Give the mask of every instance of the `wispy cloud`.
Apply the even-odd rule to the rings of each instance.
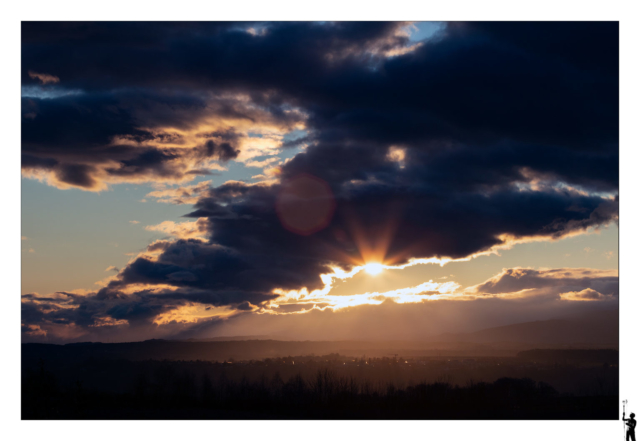
[[[144,198],[154,198],[157,202],[174,204],[178,205],[185,204],[193,204],[197,202],[202,192],[203,192],[210,188],[212,181],[204,181],[191,186],[183,186],[175,188],[165,188],[156,190],[149,193]]]
[[[44,73],[39,73],[31,71],[29,71],[28,74],[30,78],[37,79],[43,84],[52,84],[59,83],[60,79],[56,76]]]
[[[145,226],[146,231],[154,231],[163,233],[181,239],[198,239],[205,240],[208,233],[208,218],[201,218],[194,221],[190,221],[178,223],[171,221],[165,221],[157,225]]]

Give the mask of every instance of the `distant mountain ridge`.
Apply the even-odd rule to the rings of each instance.
[[[206,338],[190,338],[183,340],[176,340],[179,341],[199,342],[222,341],[242,341],[265,340],[278,340],[272,336],[266,335],[250,335],[248,336],[222,336]]]
[[[301,341],[281,340],[267,336],[243,336],[180,340],[149,340],[141,342],[115,343],[73,343],[62,345],[35,343],[22,344],[22,361],[51,358],[60,359],[89,359],[93,358],[139,360],[203,360],[212,361],[261,359],[275,357],[338,354],[352,356],[391,356],[397,354],[402,356],[515,356],[518,352],[535,349],[618,349],[619,323],[617,310],[548,320],[527,322],[484,329],[472,333],[447,334],[416,340],[369,341],[365,340],[321,341]]]
[[[613,348],[618,348],[619,330],[619,318],[617,310],[612,310],[578,316],[573,316],[557,319],[521,323],[484,329],[475,332],[455,334],[449,333],[438,336],[442,341],[478,343],[496,343],[503,342],[546,345],[550,344],[577,345],[584,344],[605,346]]]

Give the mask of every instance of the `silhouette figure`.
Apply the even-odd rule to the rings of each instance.
[[[624,418],[624,412],[623,414],[623,421],[625,421],[627,428],[626,440],[636,441],[635,434],[635,429],[637,421],[635,419],[635,414],[631,413],[629,418],[628,419]]]

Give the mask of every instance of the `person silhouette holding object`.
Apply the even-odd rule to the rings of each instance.
[[[630,418],[626,419],[624,414],[623,412],[623,416],[622,420],[626,423],[627,428],[626,441],[636,441],[635,434],[635,429],[637,421],[635,419],[635,414],[633,413],[630,414]]]

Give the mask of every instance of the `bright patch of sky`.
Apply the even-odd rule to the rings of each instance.
[[[155,240],[167,237],[164,233],[145,230],[144,226],[157,225],[164,221],[183,222],[191,219],[182,217],[191,211],[192,206],[158,203],[145,196],[156,188],[150,185],[123,184],[110,186],[109,190],[98,193],[74,189],[60,190],[35,180],[22,178],[22,235],[28,238],[21,243],[22,253],[22,293],[37,292],[43,294],[59,291],[78,289],[94,290],[100,288],[94,283],[114,273],[106,273],[105,268],[112,266],[123,268],[131,257],[131,253],[138,253]],[[257,182],[251,177],[262,173],[262,168],[248,167],[239,162],[229,161],[225,171],[213,171],[211,175],[199,176],[185,185],[193,185],[203,181],[212,181],[212,186],[216,187],[230,180]],[[282,148],[275,156],[278,163],[293,157],[302,151],[304,146]],[[301,130],[295,130],[283,136],[283,143],[303,138],[308,132]],[[179,186],[166,186],[172,189]]]
[[[131,257],[125,254],[141,251],[154,240],[161,238],[158,234],[144,230],[144,226],[158,224],[166,220],[183,221],[189,207],[141,201],[148,192],[152,190],[151,186],[125,185],[112,186],[110,190],[98,193],[88,192],[75,189],[61,190],[33,180],[22,178],[22,236],[29,238],[22,241],[22,293],[37,292],[45,294],[56,291],[80,288],[87,289],[97,289],[95,282],[109,275],[103,271],[110,266],[123,267]],[[132,224],[133,219],[140,223]],[[33,248],[32,254],[26,251]]]
[[[432,37],[438,32],[445,28],[445,23],[441,22],[433,22],[425,21],[423,22],[416,22],[412,24],[409,28],[410,35],[409,38],[411,42],[418,42]]]

